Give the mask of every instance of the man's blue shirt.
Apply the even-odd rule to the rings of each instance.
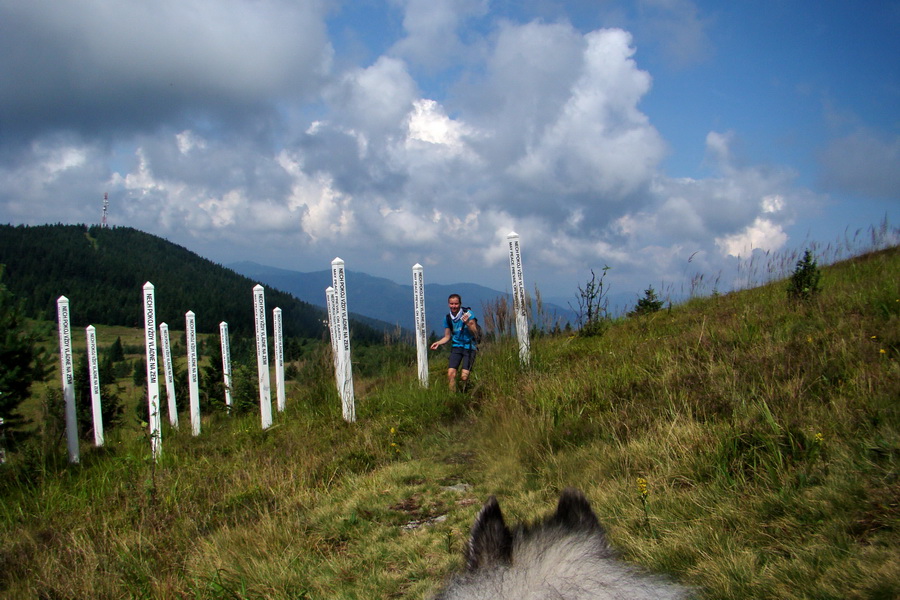
[[[458,347],[466,349],[476,349],[476,343],[471,332],[461,318],[453,320],[448,313],[445,317],[445,328],[451,329],[452,333],[451,343],[452,347]],[[466,311],[471,319],[475,318],[473,313],[470,309]]]

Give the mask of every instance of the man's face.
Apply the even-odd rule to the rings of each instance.
[[[448,302],[451,314],[456,315],[461,307],[461,302],[459,298],[454,297],[450,299],[449,298]]]

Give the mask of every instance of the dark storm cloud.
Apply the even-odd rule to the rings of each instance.
[[[121,2],[102,0],[74,2],[33,1],[0,3],[0,126],[7,142],[56,130],[72,130],[91,135],[104,135],[108,129],[147,130],[164,123],[181,128],[193,118],[233,120],[245,112],[251,115],[287,96],[299,96],[317,89],[327,69],[331,54],[318,2],[294,2],[271,0],[249,3],[233,0],[169,0]]]

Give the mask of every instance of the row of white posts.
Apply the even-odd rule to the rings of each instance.
[[[155,309],[155,287],[148,281],[143,287],[143,308],[144,312],[149,424],[152,454],[156,459],[161,451],[161,415],[158,359],[161,350],[170,424],[177,429],[179,425],[168,323],[160,323],[158,340]],[[57,300],[62,386],[65,408],[68,453],[70,462],[79,463],[79,454],[74,382],[74,368],[70,324],[70,304],[68,298],[62,296]],[[253,290],[255,315],[262,429],[272,426],[264,288],[258,284]],[[192,434],[197,437],[201,431],[199,387],[199,358],[197,348],[196,316],[191,310],[185,314],[185,331],[187,350],[187,370]],[[86,332],[95,444],[101,447],[104,443],[96,333],[94,326],[88,326]],[[275,307],[273,314],[275,341],[277,400],[278,411],[285,411],[285,397],[282,310]],[[232,378],[228,323],[219,323],[226,407],[232,407]]]
[[[332,261],[332,286],[326,287],[326,304],[338,391],[341,397],[343,417],[349,422],[355,421],[355,413],[350,352],[350,343],[345,272],[345,262],[338,257]],[[525,288],[519,235],[512,231],[507,237],[508,249],[520,359],[521,363],[527,365],[530,361],[530,343]],[[424,267],[417,263],[412,268],[418,376],[423,387],[428,387],[427,327],[426,322],[424,283]]]
[[[152,455],[156,460],[161,453],[162,441],[158,358],[160,342],[161,346],[170,424],[177,429],[178,420],[169,332],[167,323],[156,324],[154,285],[148,281],[143,287],[143,301],[150,439]],[[337,388],[342,404],[342,416],[348,423],[356,420],[352,373],[345,265],[341,258],[332,260],[332,285],[326,289],[326,302]],[[79,452],[74,387],[74,368],[71,337],[69,300],[63,295],[57,300],[61,369],[69,459],[73,463],[79,463]],[[261,419],[262,429],[272,426],[272,414],[264,287],[258,284],[253,290]],[[521,253],[518,234],[512,232],[507,236],[520,360],[524,365],[530,362],[529,334]],[[417,264],[412,267],[415,314],[415,330],[419,380],[424,387],[428,387],[428,368],[424,288],[424,266]],[[191,424],[194,437],[200,434],[199,378],[196,321],[195,314],[189,310],[185,315]],[[96,334],[95,327],[89,326],[86,330],[95,442],[98,447],[104,444]],[[280,413],[285,410],[285,397],[282,310],[276,307],[273,312],[274,347],[276,366],[277,408]],[[227,322],[220,322],[220,334],[226,406],[230,409],[232,405],[232,380],[228,326]]]

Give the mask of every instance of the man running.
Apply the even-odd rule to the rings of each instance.
[[[445,330],[444,337],[430,345],[430,350],[436,350],[442,345],[452,340],[448,371],[448,381],[450,392],[456,391],[456,378],[459,370],[464,391],[474,365],[477,348],[476,342],[477,320],[470,309],[463,309],[460,294],[451,294],[448,299],[450,312],[445,318]]]

